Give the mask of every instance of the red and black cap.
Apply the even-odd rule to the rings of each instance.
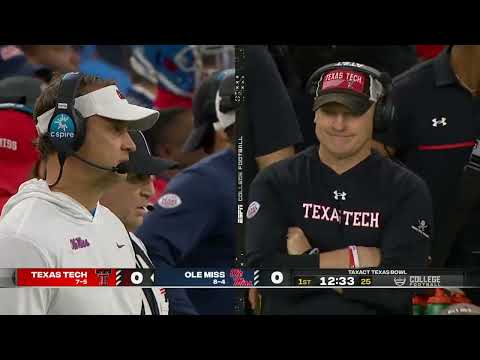
[[[353,114],[360,115],[364,113],[370,108],[372,104],[378,101],[384,95],[384,88],[378,77],[367,66],[360,64],[343,62],[325,66],[325,71],[321,72],[320,76],[316,85],[313,112],[323,105],[333,102],[339,103],[349,108]]]

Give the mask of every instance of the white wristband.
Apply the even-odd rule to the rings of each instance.
[[[360,266],[358,251],[356,246],[354,245],[349,246],[349,247],[351,250],[353,257],[354,262],[354,266],[355,268],[359,268]]]

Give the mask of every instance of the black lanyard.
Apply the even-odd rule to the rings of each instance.
[[[145,262],[149,268],[154,269],[154,265],[153,264],[145,253],[141,248],[132,238],[127,229],[127,233],[132,244],[135,255],[136,267],[138,270],[143,268],[140,262],[137,257],[141,258]],[[160,315],[160,312],[158,304],[154,294],[152,288],[142,288],[142,290],[148,303],[153,315]],[[145,315],[145,310],[144,305],[142,300],[141,315]]]

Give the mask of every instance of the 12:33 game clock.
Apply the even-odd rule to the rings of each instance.
[[[318,285],[321,286],[354,286],[355,284],[355,278],[352,276],[322,276],[318,277]]]
[[[355,286],[355,276],[346,276],[339,275],[335,276],[299,276],[295,277],[295,286],[317,286],[334,287],[351,286]]]

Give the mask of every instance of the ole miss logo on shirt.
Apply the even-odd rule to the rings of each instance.
[[[76,250],[84,248],[90,246],[88,239],[83,239],[79,237],[75,237],[77,238],[70,239],[70,244],[73,250]]]
[[[302,206],[304,210],[304,219],[312,219],[322,221],[342,223],[348,226],[356,227],[379,228],[379,212],[350,211],[348,210],[339,210],[334,207],[331,207],[319,204],[307,203],[303,203]]]

